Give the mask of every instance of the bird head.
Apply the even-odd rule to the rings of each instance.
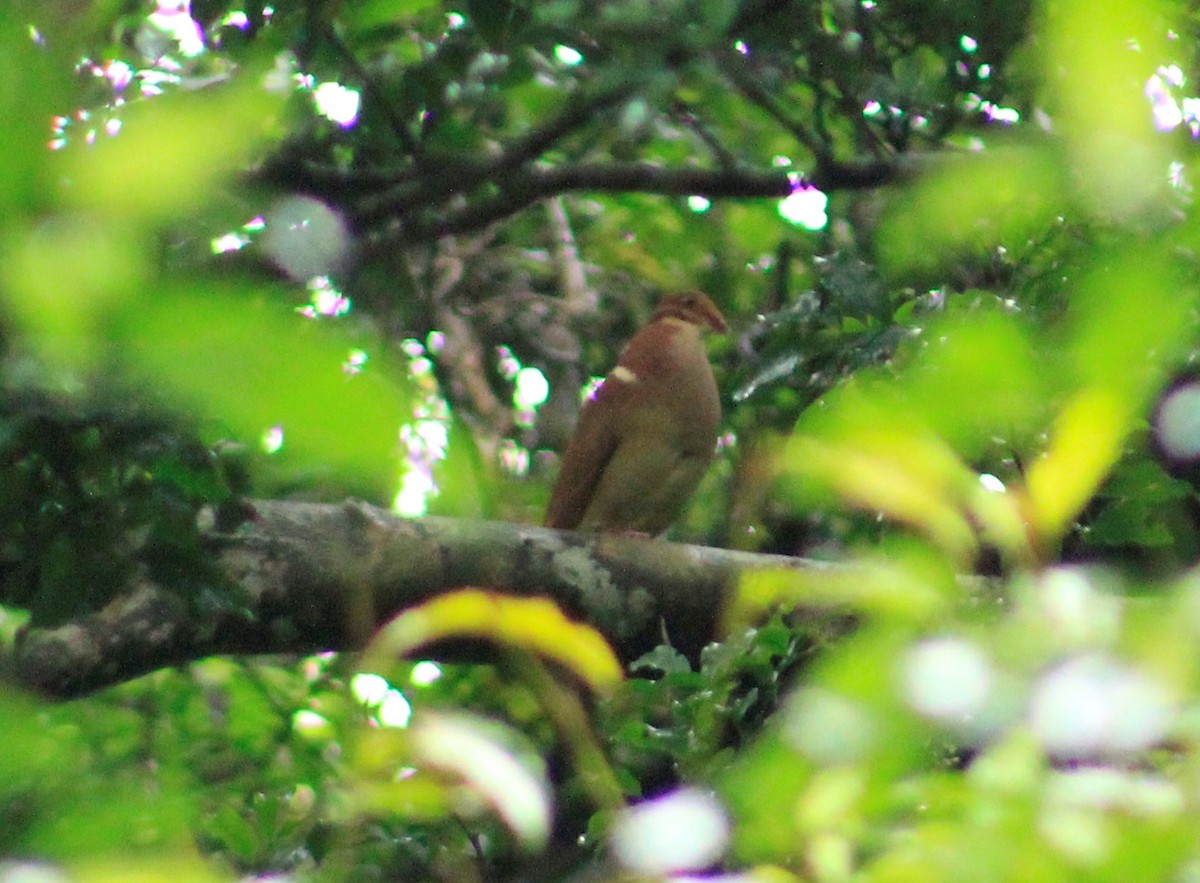
[[[726,333],[727,325],[720,311],[708,296],[698,291],[689,291],[666,296],[659,303],[652,317],[652,321],[668,317],[679,319],[701,327],[707,326],[717,333]]]

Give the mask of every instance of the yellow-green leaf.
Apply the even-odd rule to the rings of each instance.
[[[955,558],[965,560],[974,553],[977,541],[961,507],[963,482],[970,479],[965,467],[933,437],[919,437],[889,428],[883,428],[873,433],[832,441],[816,437],[797,436],[787,447],[788,468],[816,490],[820,487],[835,494],[842,502],[864,510],[878,512],[918,530]]]
[[[1086,388],[1074,396],[1062,410],[1054,424],[1049,449],[1028,469],[1027,484],[1031,520],[1040,537],[1055,542],[1068,528],[1095,492],[1120,455],[1122,443],[1130,427],[1130,416],[1115,395],[1103,390]]]
[[[269,134],[284,97],[267,91],[259,78],[247,73],[237,82],[188,91],[178,91],[131,104],[121,117],[121,130],[115,135],[102,137],[94,144],[74,143],[61,153],[63,177],[69,182],[65,195],[70,203],[129,221],[160,221],[189,214],[212,188],[247,163],[253,148]]]
[[[405,655],[433,641],[451,638],[480,638],[543,656],[565,667],[595,689],[606,689],[622,679],[621,665],[603,637],[591,627],[569,620],[553,602],[544,598],[520,598],[467,588],[442,595],[393,619],[368,651],[368,659],[378,654]]]

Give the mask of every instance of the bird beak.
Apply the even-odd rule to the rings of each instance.
[[[728,332],[728,326],[722,315],[715,311],[706,313],[706,317],[711,328],[715,333],[722,334]]]

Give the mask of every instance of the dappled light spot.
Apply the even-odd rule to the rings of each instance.
[[[223,26],[233,27],[239,30],[245,31],[249,29],[250,21],[245,12],[241,10],[234,10],[226,14],[218,23]]]
[[[329,667],[338,656],[334,652],[325,651],[305,658],[301,663],[302,676],[306,683],[312,684],[326,677]]]
[[[221,254],[239,250],[249,244],[249,239],[240,233],[230,232],[213,239],[211,245],[211,249],[214,254]]]
[[[989,473],[984,473],[979,475],[979,481],[982,487],[989,492],[998,493],[1004,493],[1008,490],[1001,479],[994,475]]]
[[[535,409],[546,401],[549,395],[549,383],[541,370],[535,367],[527,366],[521,368],[515,377],[514,390],[514,404],[519,409]]]
[[[61,115],[57,115],[51,118],[51,124],[53,137],[48,144],[49,149],[54,150],[59,150],[66,146],[68,142],[65,136],[66,131],[71,122],[68,117]]]
[[[266,228],[262,241],[262,247],[271,260],[294,281],[305,281],[321,276],[327,276],[337,270],[347,258],[350,244],[350,236],[345,222],[339,213],[317,199],[306,196],[290,196],[277,201],[265,215]]]
[[[537,410],[549,398],[549,383],[540,369],[530,366],[524,366],[509,347],[500,346],[496,350],[497,368],[502,377],[513,382],[512,404],[514,411],[514,420],[517,425],[524,427],[532,426],[535,421]]]
[[[292,727],[298,733],[308,737],[325,738],[333,735],[333,726],[325,716],[309,709],[300,709],[292,715]]]
[[[412,716],[412,708],[408,700],[383,677],[377,674],[366,672],[355,674],[351,680],[350,687],[356,698],[364,705],[374,710],[375,715],[381,724],[392,727],[403,728],[407,726]]]
[[[225,253],[232,251],[239,250],[252,242],[254,235],[266,229],[266,222],[260,215],[246,222],[239,230],[234,230],[213,239],[211,247],[214,254]]]
[[[1047,571],[1040,580],[1036,597],[1037,613],[1067,646],[1081,646],[1112,642],[1119,634],[1122,618],[1122,602],[1119,597],[1100,591],[1086,572],[1077,568],[1058,567]]]
[[[119,60],[114,60],[107,63],[103,68],[103,74],[116,92],[122,91],[132,82],[134,75],[134,69],[128,64]]]
[[[1153,113],[1155,127],[1161,131],[1171,131],[1180,125],[1184,119],[1182,110],[1178,104],[1167,96],[1160,96],[1158,100],[1153,100]]]
[[[427,339],[431,343],[428,349],[420,341],[411,338],[402,342],[400,348],[409,359],[408,373],[419,396],[414,405],[413,420],[398,429],[403,459],[401,485],[392,504],[393,510],[406,517],[418,517],[427,514],[429,499],[440,491],[433,472],[438,463],[446,458],[449,440],[450,409],[440,392],[433,363],[425,353],[438,351],[444,339],[440,332],[431,332]]]
[[[828,222],[826,211],[828,197],[820,190],[807,184],[799,184],[790,195],[779,202],[778,209],[779,215],[789,222],[809,230],[819,230],[824,228]]]
[[[602,387],[605,379],[603,376],[591,376],[588,380],[581,388],[580,395],[582,401],[587,401],[594,400]]]
[[[786,707],[784,721],[784,736],[790,745],[815,762],[827,765],[834,765],[860,760],[870,749],[875,740],[875,726],[866,708],[860,703],[838,693],[818,687],[806,687],[793,696]]]
[[[276,453],[282,449],[284,441],[284,432],[282,426],[277,425],[270,428],[264,432],[261,442],[263,450],[269,454]]]
[[[985,102],[981,105],[985,118],[989,121],[1012,125],[1020,121],[1020,112],[1014,108],[1010,108],[997,105],[991,102]]]
[[[414,469],[409,469],[403,475],[400,488],[391,506],[396,513],[405,517],[420,517],[428,512],[428,498],[437,493],[437,485],[431,474]]]
[[[1182,100],[1182,109],[1184,120],[1188,126],[1193,139],[1200,137],[1200,97],[1189,97]]]
[[[1180,104],[1173,95],[1171,90],[1182,86],[1184,81],[1183,71],[1176,65],[1161,66],[1157,72],[1149,77],[1144,88],[1144,93],[1151,106],[1155,128],[1161,131],[1170,131],[1179,126],[1184,120],[1184,114]]]
[[[1168,182],[1173,189],[1187,189],[1186,167],[1185,164],[1179,161],[1172,161],[1168,167]]]
[[[422,448],[437,454],[444,454],[445,448],[448,442],[448,429],[446,423],[441,420],[433,419],[421,419],[411,424],[411,430],[406,434],[402,434],[402,439],[406,435],[419,442]]]
[[[310,303],[297,308],[297,312],[308,318],[316,318],[321,316],[334,317],[346,314],[351,309],[351,301],[335,288],[328,276],[316,276],[309,280],[308,287],[310,294]]]
[[[344,128],[350,128],[357,122],[361,99],[360,93],[335,82],[326,82],[320,84],[313,92],[314,105],[319,113]]]
[[[381,702],[391,686],[385,678],[377,674],[366,672],[361,672],[353,676],[350,685],[351,690],[359,701],[367,705],[376,705]]]
[[[521,369],[521,363],[509,347],[505,346],[496,347],[497,368],[501,375],[507,380],[513,380],[517,375]]]
[[[47,145],[50,150],[61,150],[70,143],[71,127],[77,124],[84,124],[82,128],[74,132],[74,137],[89,145],[95,144],[101,132],[108,137],[113,137],[121,131],[122,121],[114,116],[106,120],[94,119],[92,112],[82,109],[74,113],[74,118],[61,115],[54,116],[51,120],[53,136]],[[118,98],[115,104],[120,104],[122,100]]]
[[[441,678],[442,674],[441,666],[435,662],[427,660],[423,660],[414,665],[410,675],[410,682],[417,686],[429,686]]]
[[[776,256],[770,253],[759,255],[757,261],[748,261],[745,265],[746,270],[750,272],[766,272],[771,270],[776,264]]]
[[[1189,382],[1177,386],[1163,397],[1153,418],[1152,426],[1156,441],[1169,460],[1184,463],[1193,463],[1200,460],[1200,382]]]
[[[398,513],[408,516],[418,516],[426,513],[429,497],[437,493],[438,487],[433,475],[433,469],[436,463],[445,457],[448,440],[448,429],[446,423],[437,419],[419,419],[400,428],[400,442],[406,453],[405,460],[406,467],[403,475],[401,487],[394,506]]]
[[[729,823],[723,807],[713,795],[696,789],[685,788],[633,807],[622,813],[614,823],[611,836],[614,853],[625,867],[637,874],[658,875],[679,871],[700,870],[714,863],[724,852],[729,836]]]
[[[400,514],[412,517],[426,514],[429,498],[439,491],[433,473],[436,463],[445,458],[448,441],[448,415],[446,420],[435,418],[418,419],[400,428],[400,441],[405,453],[405,468],[400,489],[393,508]]]
[[[398,728],[407,727],[412,715],[412,706],[399,690],[391,689],[387,694],[378,709],[377,714],[380,723],[386,726]]]
[[[6,859],[0,862],[0,883],[70,883],[75,878],[68,876],[66,872],[50,863],[25,860]]]
[[[1071,658],[1050,671],[1035,685],[1030,704],[1030,726],[1035,736],[1051,756],[1067,759],[1131,753],[1148,749],[1164,738],[1175,716],[1174,705],[1162,685],[1122,663],[1097,652]]]
[[[942,637],[920,642],[908,652],[903,669],[903,691],[908,702],[919,714],[950,724],[968,724],[980,713],[992,692],[994,674],[990,661],[974,643],[960,637]]]
[[[698,214],[706,212],[711,208],[711,200],[703,196],[697,195],[687,197],[687,205],[690,210]]]
[[[531,455],[529,450],[510,439],[506,439],[501,442],[498,455],[501,467],[511,474],[517,476],[523,476],[528,473],[531,462]]]
[[[190,0],[158,0],[157,9],[148,18],[149,24],[176,43],[181,54],[187,57],[194,57],[203,53],[205,49],[202,27],[190,16]],[[144,50],[153,44],[148,34],[141,32],[138,36],[139,48]],[[148,56],[156,59],[164,53],[145,52]]]
[[[369,358],[368,354],[363,350],[355,348],[351,350],[342,366],[343,373],[349,375],[354,375],[360,373],[367,362]]]
[[[554,47],[554,54],[556,59],[561,63],[568,66],[575,66],[581,64],[584,59],[582,53],[570,46],[559,44]]]
[[[167,71],[152,69],[142,69],[136,75],[140,85],[140,92],[143,97],[152,97],[162,95],[168,86],[176,86],[181,82],[178,74]],[[160,64],[165,64],[165,61],[160,61]]]

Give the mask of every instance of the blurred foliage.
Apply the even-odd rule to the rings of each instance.
[[[56,707],[0,691],[0,854],[59,866],[73,879],[224,879],[273,872],[309,879],[550,880],[664,872],[628,864],[629,803],[665,812],[667,845],[708,830],[703,870],[781,881],[1192,880],[1200,864],[1198,598],[1200,420],[1195,402],[1197,240],[1192,190],[1199,18],[1185,3],[757,0],[232,2],[16,4],[0,18],[0,208],[0,639],[10,647],[22,627],[60,624],[105,603],[136,574],[183,594],[198,618],[239,600],[209,572],[198,523],[237,527],[247,494],[385,502],[424,475],[442,496],[411,503],[453,515],[535,521],[587,377],[602,373],[662,290],[698,286],[712,293],[737,331],[712,346],[729,432],[676,538],[832,560],[826,569],[746,579],[727,606],[723,639],[690,661],[664,645],[634,664],[620,684],[598,636],[545,604],[467,590],[398,618],[364,658],[210,660]],[[778,193],[736,176],[806,176],[827,191],[826,223],[786,221]],[[468,667],[394,661],[399,653],[447,637],[497,644],[496,665]],[[518,369],[536,367],[550,384],[545,403],[515,400]],[[692,825],[673,799],[699,790],[725,807]],[[360,101],[349,121],[321,104],[332,96]],[[690,194],[660,173],[699,174]]]
[[[377,634],[364,654],[364,665],[369,668],[377,659],[412,657],[435,642],[451,639],[483,639],[495,644],[510,645],[539,653],[561,666],[591,689],[604,692],[622,679],[621,666],[603,637],[591,627],[571,622],[552,601],[542,598],[512,598],[476,589],[465,588],[449,592],[397,616]]]
[[[142,572],[183,597],[197,615],[211,615],[215,609],[239,605],[239,588],[229,585],[210,560],[197,532],[197,520],[204,506],[225,529],[232,529],[243,517],[236,499],[247,489],[249,479],[244,455],[232,446],[210,449],[192,439],[192,428],[148,409],[98,402],[90,408],[40,395],[10,393],[0,404],[0,586],[0,602],[30,611],[32,626],[53,626],[98,608],[124,590],[135,573]]]

